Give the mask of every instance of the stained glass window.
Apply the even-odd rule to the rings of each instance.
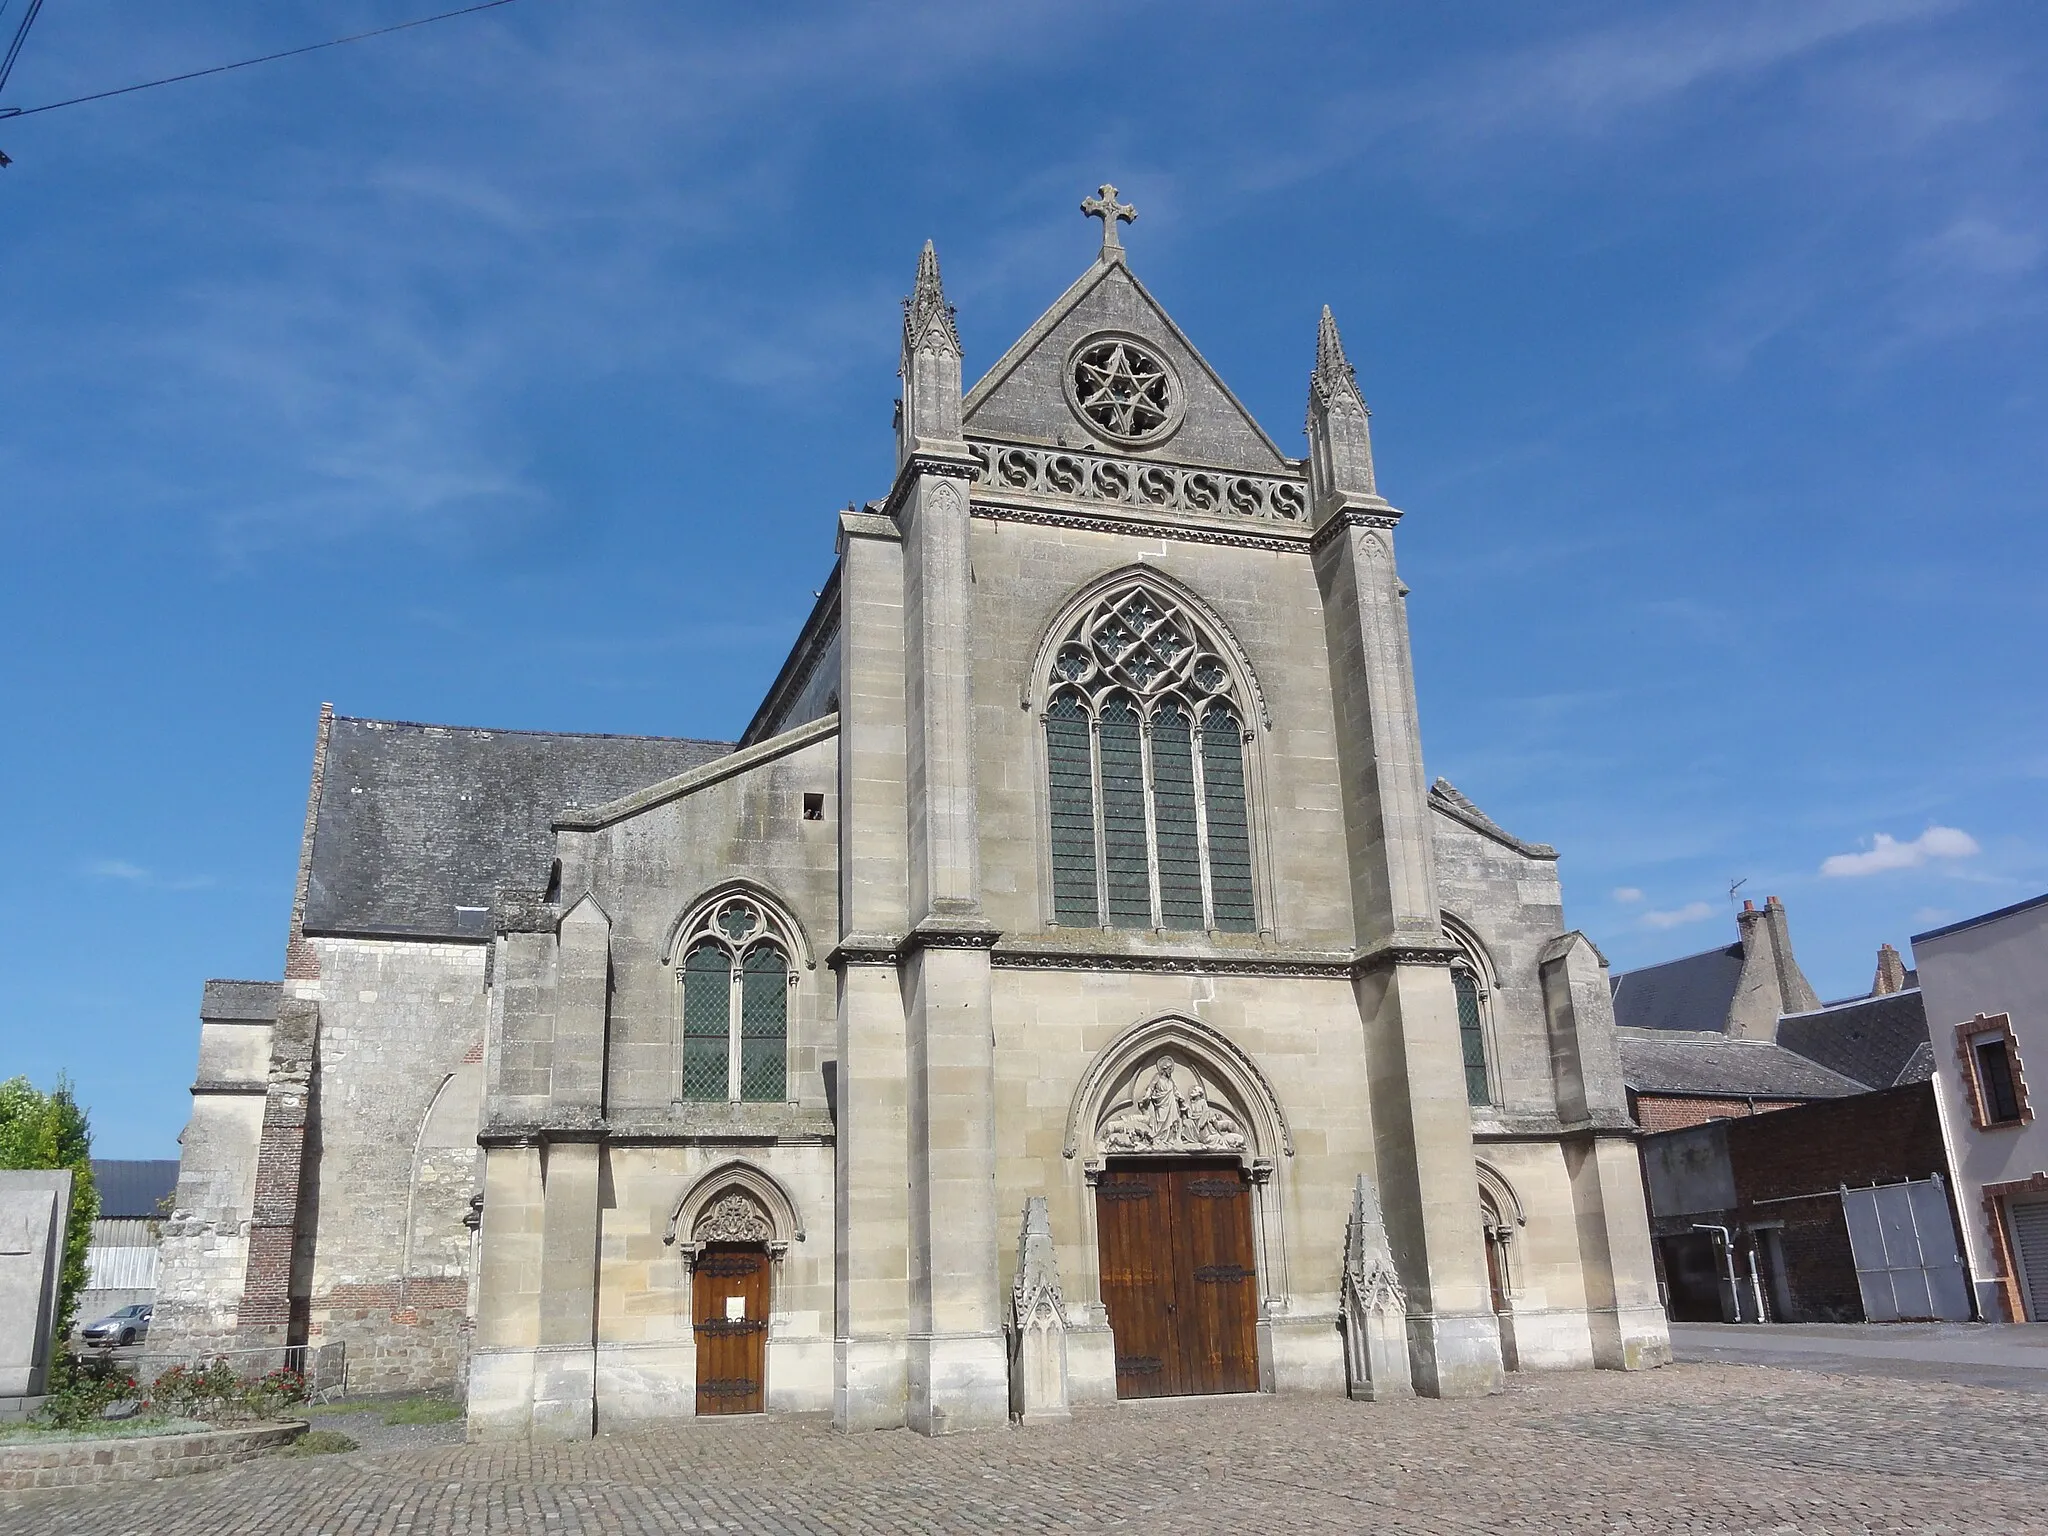
[[[683,1099],[723,1101],[728,1098],[730,997],[732,964],[730,954],[716,942],[706,938],[689,951],[683,972],[683,1048],[681,1070]]]
[[[787,1066],[790,995],[793,979],[785,927],[751,896],[740,896],[711,907],[690,930],[677,979],[681,1020],[676,1097],[697,1102],[783,1102],[789,1093]]]
[[[1478,985],[1472,973],[1461,964],[1452,971],[1469,1104],[1476,1106],[1489,1105],[1492,1101],[1488,1073]]]
[[[1046,725],[1050,802],[1051,855],[1055,920],[1063,925],[1092,926],[1098,922],[1095,799],[1090,746],[1091,728],[1087,710],[1080,697],[1069,690],[1056,694],[1047,711]]]
[[[1143,582],[1106,591],[1063,636],[1046,679],[1052,690],[1045,713],[1053,920],[1068,926],[1244,931],[1256,929],[1241,683],[1195,615]]]
[[[741,986],[741,1026],[740,1099],[758,1102],[781,1102],[786,1096],[787,966],[783,952],[772,942],[761,942],[748,951],[743,964]]]

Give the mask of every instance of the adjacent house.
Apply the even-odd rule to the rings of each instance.
[[[2021,903],[1913,936],[1911,941],[1925,1004],[1927,1046],[1957,1183],[1971,1270],[1977,1278],[1980,1304],[1987,1318],[2048,1323],[2048,1127],[2037,1122],[2027,1068],[2048,1061],[2048,893]]]

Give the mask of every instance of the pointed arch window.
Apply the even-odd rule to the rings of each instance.
[[[762,903],[737,895],[709,906],[676,947],[682,959],[676,973],[681,1043],[676,1071],[677,1099],[698,1102],[781,1102],[787,1099],[787,1048],[789,1001],[796,979],[790,944]]]
[[[1052,662],[1045,719],[1053,920],[1063,926],[1248,931],[1255,929],[1247,791],[1245,713],[1238,684],[1215,642],[1183,607],[1141,582],[1116,587],[1088,607],[1059,645]]]

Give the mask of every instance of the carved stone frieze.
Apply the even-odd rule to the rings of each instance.
[[[1213,1101],[1208,1087],[1193,1069],[1167,1052],[1138,1067],[1126,1092],[1115,1099],[1096,1130],[1096,1146],[1104,1153],[1243,1152],[1248,1144],[1241,1118]]]
[[[1305,526],[1308,520],[1307,491],[1302,482],[1291,478],[1231,473],[1217,469],[1133,459],[1072,449],[971,441],[975,486],[998,494],[1006,492],[1108,503],[1159,511],[1254,518]]]

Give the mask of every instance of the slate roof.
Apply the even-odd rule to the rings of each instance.
[[[702,765],[732,750],[730,743],[691,739],[476,729],[336,716],[329,736],[323,788],[316,815],[305,921],[306,932],[481,940],[490,936],[489,906],[499,888],[539,889],[545,884],[553,847],[551,821],[562,809],[600,804]]]
[[[100,1204],[99,1219],[144,1219],[159,1216],[159,1204],[175,1191],[181,1163],[176,1159],[150,1160],[112,1160],[92,1159],[91,1166]]]
[[[1899,1086],[1929,1081],[1934,1075],[1934,1057],[1931,1042],[1923,1040],[1902,1067],[1893,1085]]]
[[[210,979],[205,982],[200,1013],[202,1020],[264,1022],[274,1022],[282,990],[280,982],[218,979]]]
[[[1926,1017],[1920,992],[1916,989],[1852,1000],[1811,1012],[1781,1016],[1776,1039],[1787,1048],[1874,1089],[1922,1079],[1901,1079],[1901,1074],[1921,1046],[1928,1044]]]
[[[1842,1097],[1866,1091],[1864,1085],[1774,1043],[1671,1030],[1619,1030],[1617,1036],[1625,1083],[1638,1093],[1690,1096],[1805,1099]]]
[[[1720,948],[1613,976],[1611,990],[1617,1027],[1721,1033],[1737,987],[1743,963],[1743,946],[1738,942]]]

